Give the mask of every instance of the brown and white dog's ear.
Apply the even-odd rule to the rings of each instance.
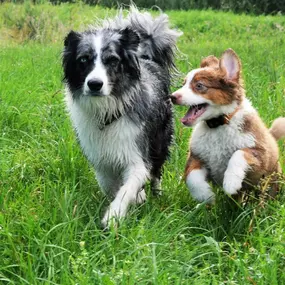
[[[234,82],[239,82],[241,69],[241,63],[239,58],[235,52],[231,49],[227,49],[222,55],[221,59],[220,60],[220,68],[224,70],[226,73],[226,78],[229,80],[236,81]]]
[[[200,66],[202,68],[207,67],[211,67],[216,68],[214,67],[219,67],[219,62],[218,58],[214,57],[216,56],[211,55],[207,57],[202,60]]]

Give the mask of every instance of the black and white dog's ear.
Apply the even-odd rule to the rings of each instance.
[[[134,31],[129,28],[127,28],[120,30],[120,32],[121,36],[120,41],[123,47],[124,48],[128,50],[137,51],[140,40],[139,35]]]
[[[139,62],[137,56],[137,52],[140,41],[139,35],[134,31],[131,29],[127,27],[127,28],[120,30],[119,33],[121,36],[119,40],[121,44],[123,51],[123,63],[126,73],[131,74],[131,76],[137,79],[140,77],[140,69]]]
[[[64,46],[66,47],[72,44],[73,43],[75,43],[79,41],[80,39],[80,33],[74,31],[70,31],[68,35],[65,38],[64,42]]]

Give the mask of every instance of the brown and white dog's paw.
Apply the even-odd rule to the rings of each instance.
[[[207,181],[205,180],[207,172],[206,169],[196,169],[192,171],[191,171],[186,178],[186,183],[190,192],[190,193],[194,199],[200,202],[205,202],[208,204],[214,204],[215,202],[215,195]]]
[[[238,194],[238,192],[242,187],[242,182],[243,180],[239,177],[233,174],[232,175],[228,174],[226,174],[224,179],[223,186],[224,192],[230,196]]]

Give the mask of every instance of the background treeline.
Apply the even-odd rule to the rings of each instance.
[[[135,3],[138,7],[142,7],[149,8],[153,6],[157,6],[164,10],[172,10],[207,9],[213,9],[218,10],[249,13],[260,14],[268,14],[285,13],[285,0],[242,0],[238,1],[234,0],[136,0]],[[49,2],[55,4],[59,4],[65,2],[73,3],[76,2],[82,2],[86,4],[95,5],[100,5],[108,7],[115,7],[121,4],[128,4],[131,2],[128,0],[119,1],[113,0],[50,0]],[[47,2],[47,0],[32,0],[33,3],[40,3]],[[12,2],[17,3],[25,2],[25,0],[11,0],[7,2]],[[0,0],[0,2],[6,2],[5,0]]]

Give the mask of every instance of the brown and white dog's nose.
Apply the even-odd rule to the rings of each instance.
[[[171,99],[173,104],[180,104],[180,100],[182,96],[180,96],[182,95],[178,93],[180,92],[175,91],[177,92],[175,92],[172,94],[170,96]]]

